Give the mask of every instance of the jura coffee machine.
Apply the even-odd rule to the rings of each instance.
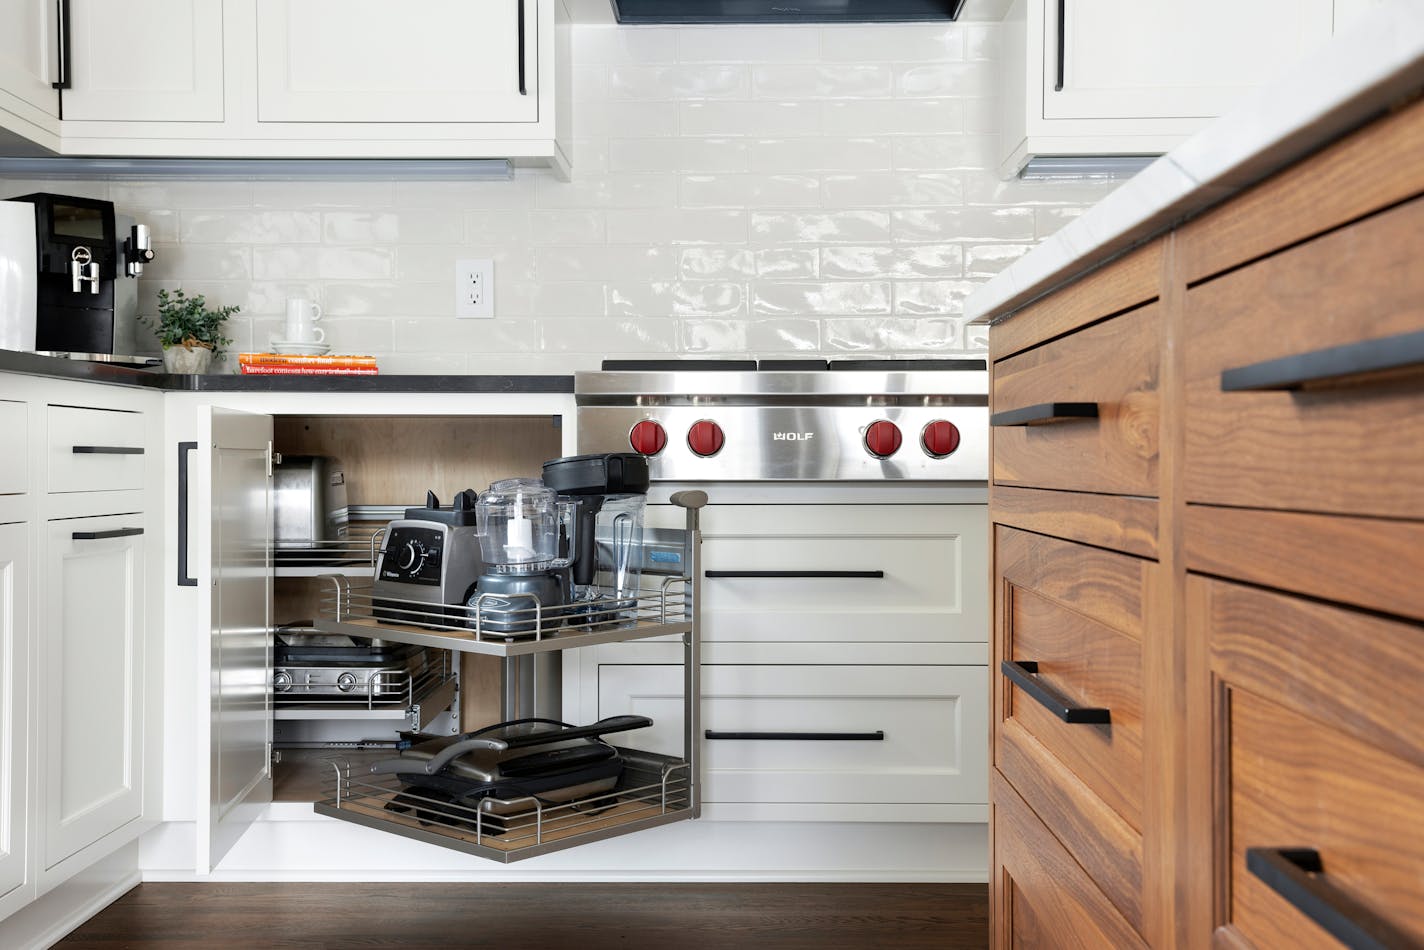
[[[34,252],[30,260],[36,276],[36,303],[34,313],[0,314],[0,320],[34,320],[34,351],[69,358],[144,365],[157,361],[137,353],[156,350],[156,343],[137,337],[137,279],[153,258],[148,227],[116,214],[112,202],[88,198],[39,193],[8,199],[34,205]],[[26,327],[20,333],[0,335],[29,339]]]

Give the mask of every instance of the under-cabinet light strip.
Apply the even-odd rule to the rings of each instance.
[[[75,178],[142,179],[187,178],[220,179],[407,179],[464,181],[513,179],[513,164],[507,159],[181,159],[47,157],[31,158],[0,158],[0,178]]]

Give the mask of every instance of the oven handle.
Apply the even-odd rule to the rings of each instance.
[[[742,571],[720,570],[706,570],[703,575],[707,578],[858,578],[882,579],[886,576],[884,570],[754,570]]]

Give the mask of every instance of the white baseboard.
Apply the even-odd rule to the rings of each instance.
[[[41,950],[53,945],[139,883],[142,878],[139,868],[139,849],[137,843],[130,843],[89,868],[78,873],[0,923],[0,946],[12,950]]]
[[[967,823],[866,823],[693,821],[664,826],[506,865],[307,812],[275,807],[270,818],[254,824],[212,874],[200,874],[193,868],[193,832],[190,823],[171,823],[144,838],[143,879],[147,881],[473,881],[925,882],[984,883],[989,879],[987,825]]]

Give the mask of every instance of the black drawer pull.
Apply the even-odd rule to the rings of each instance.
[[[886,576],[883,570],[858,571],[854,570],[763,570],[734,571],[728,570],[708,570],[703,573],[706,578],[861,578],[882,579]]]
[[[1294,390],[1313,383],[1325,383],[1362,375],[1424,366],[1424,330],[1395,336],[1358,342],[1224,370],[1221,376],[1221,391],[1228,392],[1271,390]]]
[[[707,740],[762,740],[785,741],[883,741],[885,737],[883,729],[871,732],[724,732],[707,729],[703,734]]]
[[[1110,724],[1110,710],[1106,708],[1078,706],[1061,693],[1038,678],[1038,663],[1034,661],[1014,661],[1004,660],[1001,664],[1001,673],[1059,719],[1067,723],[1098,724]]]
[[[72,540],[102,540],[142,535],[145,529],[141,528],[127,528],[113,529],[104,531],[88,532],[77,531],[72,533]]]
[[[72,449],[73,454],[134,455],[142,455],[146,451],[141,447],[90,445],[74,445]]]
[[[1057,9],[1056,64],[1055,91],[1063,91],[1065,83],[1066,47],[1065,37],[1066,33],[1066,0],[1058,0]]]
[[[990,423],[992,427],[1005,427],[1028,426],[1098,418],[1098,403],[1088,402],[1055,402],[1029,406],[1018,409],[995,413],[991,416]]]
[[[196,441],[178,442],[177,555],[177,586],[197,587],[197,579],[189,575],[189,525],[190,515],[189,504],[190,454],[196,451],[198,445]]]
[[[525,38],[525,0],[518,0],[517,7],[517,47],[518,91],[521,96],[527,96]]]
[[[1308,848],[1247,848],[1246,861],[1248,870],[1294,907],[1352,950],[1419,950],[1420,942],[1396,927],[1324,878],[1323,864],[1318,851]]]

